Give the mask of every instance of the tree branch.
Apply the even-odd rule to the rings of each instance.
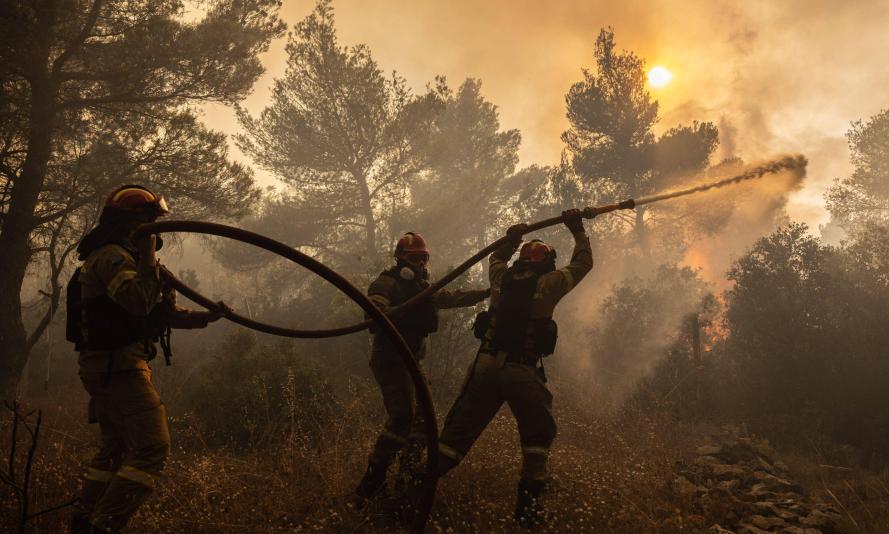
[[[53,63],[51,71],[51,76],[56,79],[62,67],[70,58],[82,45],[89,36],[96,23],[103,1],[104,0],[94,0],[94,1],[83,27],[78,35],[70,41],[63,52]]]

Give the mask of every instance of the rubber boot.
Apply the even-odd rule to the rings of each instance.
[[[387,465],[379,464],[373,462],[369,462],[367,469],[355,492],[357,496],[368,499],[379,495],[385,490],[386,484],[386,478],[388,467]]]
[[[528,480],[522,479],[518,485],[517,497],[515,515],[515,519],[519,525],[525,528],[531,528],[541,525],[545,522],[545,514],[542,502],[542,495],[545,488],[545,481],[541,480]]]

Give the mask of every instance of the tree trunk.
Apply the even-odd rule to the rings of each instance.
[[[365,221],[365,249],[368,260],[373,261],[376,257],[377,252],[376,245],[376,222],[374,216],[369,187],[366,178],[361,174],[355,173],[355,177],[360,189],[361,200],[361,207]]]
[[[634,225],[634,229],[641,252],[644,260],[650,267],[651,254],[647,231],[644,220],[645,207],[637,207],[636,209]]]
[[[21,289],[31,255],[29,240],[33,227],[33,220],[51,154],[53,125],[55,118],[53,83],[45,76],[32,79],[31,88],[32,92],[27,153],[20,175],[13,183],[9,207],[0,230],[0,256],[4,265],[0,272],[0,394],[5,399],[13,398],[17,384],[27,359],[27,335],[22,321],[21,306]]]

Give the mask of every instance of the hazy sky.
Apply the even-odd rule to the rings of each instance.
[[[643,2],[492,0],[483,1],[375,0],[334,0],[340,43],[346,44],[366,43],[384,71],[396,70],[418,91],[437,74],[444,74],[454,88],[468,77],[481,78],[485,97],[499,106],[502,127],[519,129],[523,137],[520,165],[557,163],[562,147],[559,135],[567,126],[563,96],[572,83],[582,78],[581,68],[591,66],[593,42],[601,27],[613,26],[618,48],[631,50],[647,60],[648,66],[663,65],[675,74],[671,85],[651,92],[662,103],[659,130],[698,119],[717,122],[723,143],[719,155],[737,155],[751,161],[786,152],[802,152],[810,161],[808,185],[791,199],[790,214],[815,226],[827,221],[820,195],[833,178],[848,174],[848,152],[844,135],[852,120],[868,118],[889,105],[889,69],[885,62],[889,45],[889,0],[850,2],[811,0],[729,2],[718,0]],[[245,106],[257,114],[267,101],[272,78],[284,72],[284,39],[277,41],[263,58],[267,71]],[[222,107],[209,108],[205,119],[213,127],[232,133],[238,128],[231,113]],[[314,1],[285,0],[282,15],[291,27],[312,10]],[[259,173],[264,184],[271,179]]]

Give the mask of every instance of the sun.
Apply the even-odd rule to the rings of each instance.
[[[663,88],[671,82],[673,78],[673,74],[669,70],[662,66],[658,65],[649,70],[647,74],[649,85],[655,88]]]

